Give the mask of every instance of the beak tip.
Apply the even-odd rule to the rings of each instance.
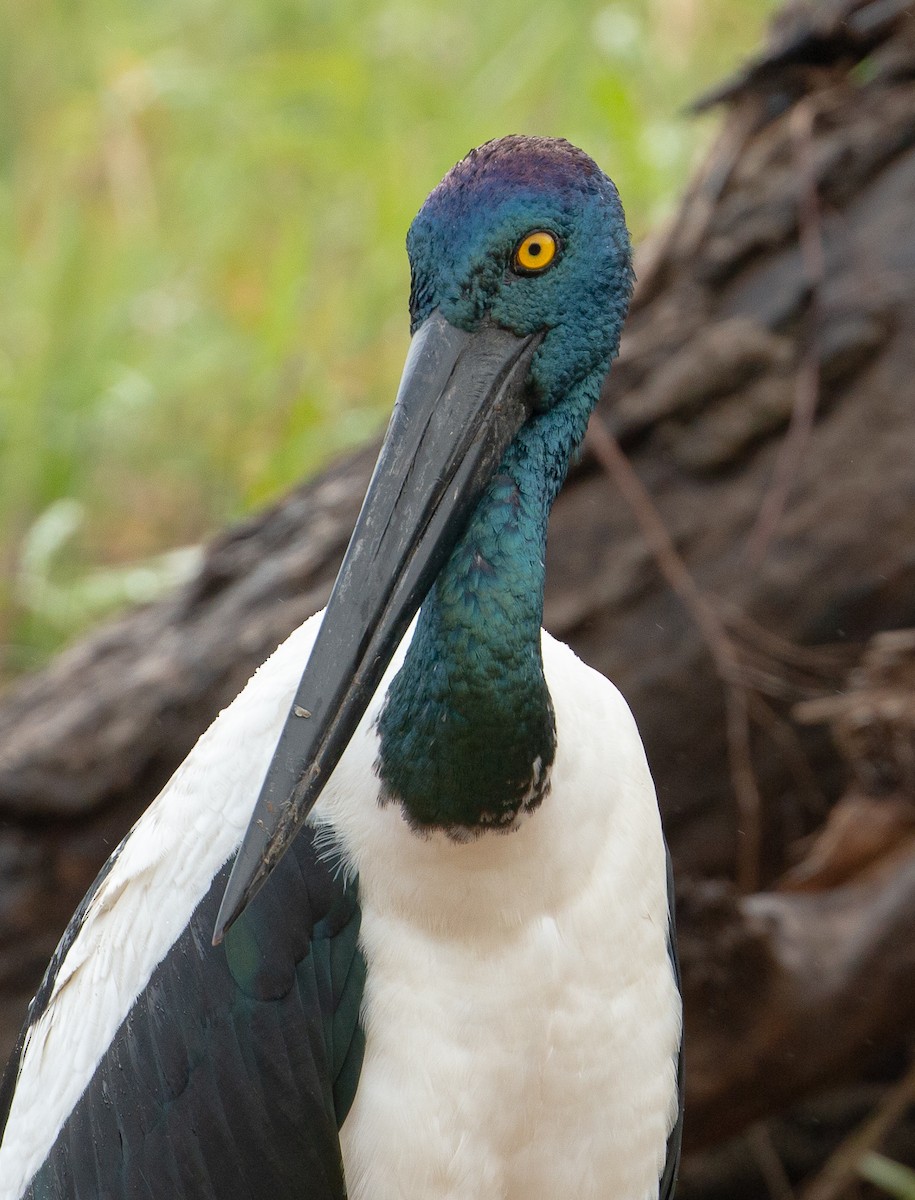
[[[222,943],[227,932],[242,914],[258,888],[263,876],[260,872],[252,879],[244,881],[236,860],[229,878],[216,919],[211,945],[215,947]]]
[[[212,937],[212,945],[214,948],[222,944],[226,934],[234,922],[240,914],[240,910],[234,912],[230,910],[226,903],[227,897],[224,897],[217,917]]]

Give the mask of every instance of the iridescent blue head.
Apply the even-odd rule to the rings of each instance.
[[[413,828],[465,838],[489,829],[509,829],[541,803],[548,789],[557,736],[540,650],[546,522],[618,344],[632,283],[629,241],[616,189],[590,158],[564,141],[513,136],[483,146],[458,163],[429,197],[410,229],[412,342],[393,415],[366,499],[224,897],[216,937],[238,915],[291,841],[342,754],[416,611],[423,605],[403,666],[388,689],[378,723],[380,801],[398,808]]]
[[[450,171],[430,195],[412,224],[406,243],[412,267],[411,326],[414,332],[436,307],[453,325],[470,330],[487,318],[519,335],[547,331],[532,365],[531,381],[545,407],[562,399],[579,379],[598,370],[603,376],[617,350],[633,282],[629,236],[616,187],[590,157],[564,140],[510,136],[474,149]],[[529,257],[525,268],[516,257],[527,235],[542,232],[555,238],[555,253],[541,269]]]
[[[630,242],[616,188],[587,155],[564,141],[511,137],[484,145],[457,164],[431,194],[410,229],[407,243],[412,267],[411,322],[417,332],[436,314],[452,326],[473,333],[490,324],[538,343],[524,384],[529,414],[507,448],[468,525],[426,599],[405,664],[392,685],[379,724],[381,743],[379,766],[385,800],[399,802],[408,820],[420,830],[439,828],[461,838],[488,828],[510,829],[545,796],[556,745],[553,711],[540,656],[546,520],[617,347],[632,287]]]

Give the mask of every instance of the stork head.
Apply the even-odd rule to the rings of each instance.
[[[564,141],[510,136],[479,148],[456,165],[428,198],[409,231],[412,342],[389,428],[358,520],[306,668],[231,875],[217,923],[217,941],[262,884],[303,823],[352,736],[408,626],[454,548],[505,453],[526,422],[555,414],[564,435],[556,439],[549,470],[558,488],[570,447],[581,437],[602,378],[615,354],[632,284],[629,241],[616,188],[589,157]]]
[[[411,226],[406,242],[412,270],[410,306],[411,328],[415,332],[435,309],[453,326],[471,331],[488,321],[521,337],[538,335],[542,337],[530,368],[531,403],[546,408],[565,398],[578,380],[598,370],[604,373],[617,349],[633,283],[629,237],[616,187],[590,157],[564,140],[508,136],[473,150],[452,169],[427,199]]]

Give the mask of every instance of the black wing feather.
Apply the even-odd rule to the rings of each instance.
[[[210,938],[228,874],[228,865],[215,877],[206,897],[140,994],[24,1195],[29,1200],[216,1200],[345,1200],[338,1130],[352,1100],[365,1040],[358,1018],[364,982],[364,966],[358,944],[359,920],[357,885],[332,870],[316,848],[314,831],[305,827],[258,897],[227,935],[223,948],[212,949]],[[30,1009],[29,1022],[37,1021],[54,985],[48,983]],[[16,1054],[4,1085],[8,1110],[19,1062]],[[68,932],[52,967],[54,975],[75,933]]]
[[[681,1153],[684,1091],[683,1084],[683,1042],[682,1035],[677,1058],[677,1077],[678,1117],[667,1141],[667,1152],[664,1170],[659,1183],[659,1200],[672,1200],[675,1193]],[[672,963],[677,989],[682,994],[681,976],[677,948],[675,918],[675,897],[672,865],[669,851],[665,847],[667,862],[667,886],[669,917],[668,936],[668,950]]]

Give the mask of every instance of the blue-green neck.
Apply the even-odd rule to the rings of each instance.
[[[519,813],[535,808],[545,793],[556,746],[553,710],[543,673],[540,641],[548,515],[566,474],[570,456],[580,443],[600,386],[602,372],[581,381],[563,403],[532,418],[520,431],[475,511],[474,517],[423,605],[403,667],[393,681],[379,723],[381,747],[378,765],[384,799],[401,803],[408,820],[418,829],[444,828],[459,836],[487,827],[510,828]]]

